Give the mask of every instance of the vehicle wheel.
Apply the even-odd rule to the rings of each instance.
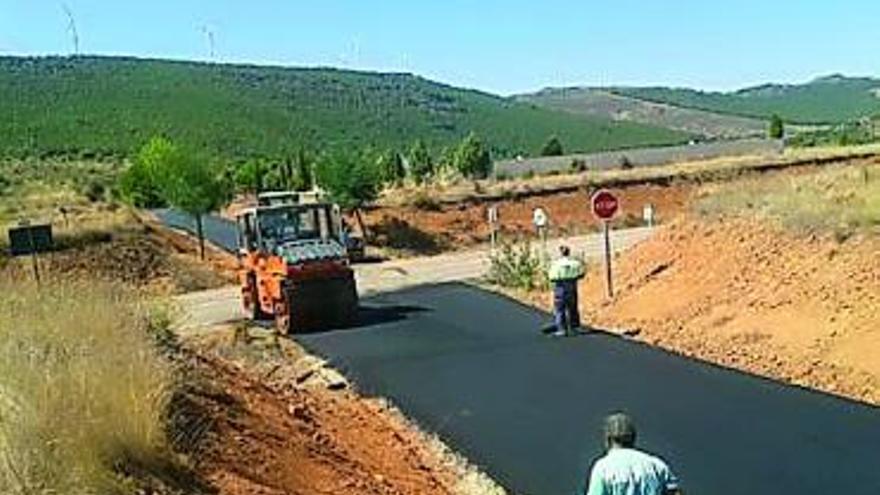
[[[340,294],[338,313],[338,326],[343,327],[348,327],[353,326],[356,322],[358,311],[358,298],[354,280],[347,280],[344,290]]]
[[[246,297],[248,301],[245,305],[250,314],[251,319],[254,321],[263,321],[269,319],[270,315],[263,311],[259,301],[259,292],[255,275],[251,274],[248,278],[247,291]]]
[[[274,317],[276,333],[280,335],[287,335],[292,332],[291,323],[292,322],[289,302],[288,302],[286,297],[280,300],[276,300],[274,304]]]

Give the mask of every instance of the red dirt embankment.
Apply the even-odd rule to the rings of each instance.
[[[275,351],[258,351],[253,344],[218,344],[216,338],[206,338],[187,359],[191,375],[197,377],[185,390],[182,409],[205,430],[191,455],[198,478],[222,495],[326,494],[331,495],[410,495],[459,493],[464,473],[454,467],[456,462],[380,400],[362,398],[343,386],[330,386],[320,375],[327,370],[293,344],[282,340]]]
[[[597,266],[583,283],[582,307],[588,321],[598,326],[637,330],[639,339],[704,360],[809,387],[878,404],[880,400],[880,288],[880,240],[873,236],[852,238],[842,243],[828,237],[795,234],[757,221],[724,219],[711,223],[681,220],[666,227],[656,236],[616,260],[615,273],[618,292],[613,301],[606,301],[603,275]]]
[[[403,206],[382,206],[369,210],[365,216],[365,222],[376,235],[379,244],[386,247],[417,251],[435,251],[464,248],[489,241],[490,227],[487,220],[487,208],[492,205],[498,206],[501,235],[509,239],[531,235],[534,231],[532,216],[535,208],[542,207],[550,217],[550,236],[561,236],[583,234],[599,228],[598,224],[590,212],[588,191],[584,189],[576,192],[562,192],[543,195],[520,196],[488,203],[466,202],[455,204],[428,203]],[[685,210],[697,185],[683,183],[670,185],[639,185],[611,190],[625,199],[621,207],[621,221],[625,224],[642,225],[642,209],[647,203],[654,205],[658,221],[673,218]]]

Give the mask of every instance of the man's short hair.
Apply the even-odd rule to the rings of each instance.
[[[562,256],[570,256],[570,249],[568,246],[564,245],[560,246],[560,252]]]
[[[636,428],[631,418],[627,415],[623,413],[614,413],[605,419],[604,430],[606,441],[609,445],[616,445],[627,448],[635,446],[636,437]]]

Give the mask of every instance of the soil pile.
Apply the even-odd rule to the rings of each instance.
[[[724,219],[711,223],[681,220],[668,226],[655,236],[618,259],[614,270],[618,292],[613,301],[606,301],[603,272],[597,266],[582,284],[582,309],[592,325],[638,331],[638,338],[684,354],[777,379],[880,404],[880,309],[880,241],[875,237],[855,237],[841,243],[831,237],[797,235],[774,226],[754,221]]]
[[[202,262],[197,256],[197,245],[190,237],[158,227],[148,221],[144,221],[132,215],[127,224],[103,228],[64,233],[55,240],[56,249],[40,256],[38,261],[41,272],[46,275],[59,276],[86,277],[121,282],[159,294],[174,294],[220,287],[234,281],[235,261],[232,257],[212,249],[208,253],[206,262]],[[14,279],[24,279],[32,277],[32,259],[25,257],[13,259],[0,260],[0,272]]]

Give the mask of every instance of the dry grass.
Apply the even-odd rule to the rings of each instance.
[[[130,469],[141,471],[164,461],[167,455],[163,418],[171,380],[170,367],[160,355],[150,332],[156,330],[156,322],[134,294],[118,286],[83,281],[57,280],[38,286],[6,280],[0,282],[0,493],[15,494],[123,493],[129,490],[118,472]]]
[[[836,166],[810,174],[751,179],[718,186],[705,192],[705,196],[697,205],[698,211],[704,215],[715,216],[722,215],[755,216],[778,221],[787,227],[803,231],[820,231],[831,232],[840,238],[846,238],[858,232],[873,232],[880,226],[880,164],[853,166]]]
[[[658,166],[583,172],[494,181],[461,182],[427,186],[404,188],[387,191],[379,203],[386,206],[404,206],[411,205],[424,195],[429,195],[436,204],[455,203],[468,200],[489,200],[569,190],[573,188],[600,187],[623,183],[642,183],[680,180],[699,181],[729,180],[745,173],[771,165],[781,168],[794,164],[818,160],[837,158],[844,160],[848,157],[870,154],[880,154],[880,144],[847,147],[799,148],[787,149],[783,156],[738,156],[686,162]]]

